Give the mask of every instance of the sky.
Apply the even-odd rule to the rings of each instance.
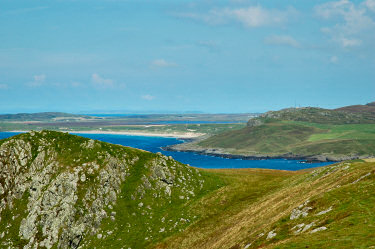
[[[131,112],[183,112],[196,111],[210,113],[238,113],[259,112],[297,106],[316,106],[324,108],[332,108],[375,101],[375,0],[351,1],[347,0],[331,1],[272,0],[264,1],[242,0],[216,1],[126,0],[2,0],[0,8],[0,113],[59,111],[76,113]]]

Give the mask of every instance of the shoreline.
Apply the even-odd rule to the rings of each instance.
[[[348,160],[363,159],[369,158],[365,156],[339,155],[298,155],[287,153],[289,154],[275,155],[259,154],[255,155],[247,154],[233,154],[228,152],[215,150],[211,149],[202,149],[184,148],[178,147],[186,143],[180,144],[167,146],[162,148],[164,150],[169,151],[190,152],[199,154],[231,159],[254,160],[280,159],[305,161],[303,162],[308,163],[334,163]]]
[[[337,155],[295,155],[291,154],[275,155],[271,155],[263,154],[265,155],[237,154],[233,154],[229,152],[222,151],[214,149],[194,148],[182,148],[179,146],[189,144],[189,141],[193,141],[207,134],[202,133],[194,133],[190,132],[184,133],[171,133],[143,132],[121,131],[109,131],[92,130],[88,131],[59,131],[61,132],[75,134],[87,134],[120,135],[138,136],[153,137],[176,138],[176,139],[187,140],[181,144],[167,146],[162,148],[163,150],[168,151],[190,152],[199,154],[231,159],[254,160],[281,159],[306,161],[306,163],[329,162],[338,162],[347,160],[360,159],[365,159],[366,157],[357,156]],[[19,130],[15,130],[11,131],[2,131],[7,132],[26,133],[31,131]]]
[[[107,131],[95,130],[91,130],[89,131],[59,131],[62,132],[66,133],[83,134],[101,134],[106,135],[104,134],[113,135],[124,135],[137,136],[158,137],[174,138],[185,139],[192,139],[205,135],[204,133],[194,133],[190,132],[184,133],[164,133],[152,132],[124,131]],[[29,131],[25,131],[16,130],[12,131],[3,131],[6,132],[13,132],[24,133],[31,132]]]

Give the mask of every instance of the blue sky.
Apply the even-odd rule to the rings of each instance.
[[[2,0],[0,11],[0,113],[48,111],[85,112],[113,110],[174,112],[197,111],[217,113],[230,112],[260,112],[298,105],[332,108],[353,104],[363,104],[375,100],[375,0],[353,1],[346,0],[330,1],[271,0],[267,1],[234,0],[230,1],[176,1],[78,0],[50,1]]]

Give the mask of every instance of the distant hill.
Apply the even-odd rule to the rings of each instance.
[[[324,161],[328,160],[337,161],[349,159],[370,157],[375,155],[375,113],[367,112],[352,112],[340,110],[333,110],[310,107],[303,108],[290,108],[277,111],[271,111],[249,120],[246,128],[227,132],[215,135],[203,140],[190,143],[185,143],[172,146],[170,149],[174,150],[189,151],[195,151],[201,153],[227,157],[260,158],[276,157],[301,159]]]
[[[248,123],[250,126],[265,122],[274,120],[295,121],[316,123],[325,124],[362,124],[375,123],[375,112],[373,113],[369,110],[375,110],[375,106],[370,106],[364,105],[362,111],[351,111],[352,109],[355,110],[359,109],[355,107],[354,108],[348,107],[339,108],[334,110],[312,107],[294,108],[290,108],[284,109],[277,111],[270,111],[266,113],[261,115],[258,118],[250,119]],[[363,110],[366,109],[367,111]]]
[[[228,249],[277,248],[371,248],[375,243],[375,226],[374,186],[375,178],[375,162],[358,160],[340,163],[324,167],[296,172],[258,169],[241,169],[207,170],[192,168],[163,155],[52,131],[41,131],[22,134],[0,141],[0,248],[134,248]]]
[[[0,121],[43,121],[50,120],[58,118],[67,118],[71,117],[74,118],[89,118],[89,116],[72,114],[59,112],[41,112],[39,113],[28,113],[8,114],[0,114]]]
[[[353,113],[366,113],[375,114],[375,102],[372,102],[365,105],[355,105],[343,107],[334,110],[337,111],[343,111]]]

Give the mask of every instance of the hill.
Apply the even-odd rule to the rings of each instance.
[[[374,228],[375,213],[374,202],[375,162],[360,160],[340,163],[325,167],[296,172],[254,169],[226,170],[200,170],[186,166],[162,155],[56,132],[43,131],[24,134],[0,141],[0,201],[0,245],[5,248],[188,248],[354,248],[366,248],[375,245]]]
[[[375,114],[375,102],[372,102],[365,105],[354,105],[343,107],[334,110],[338,111],[342,111],[354,113],[366,113]]]
[[[136,149],[115,145],[57,132],[43,131],[23,134],[0,141],[0,218],[0,247],[5,248],[79,248],[122,248],[143,248],[183,229],[197,219],[189,213],[186,205],[212,189],[218,188],[221,183],[213,178],[208,179],[196,169],[186,166],[160,154],[154,154]],[[213,180],[216,184],[210,185]]]
[[[277,111],[270,111],[266,113],[261,115],[257,118],[251,119],[248,121],[248,125],[251,126],[255,124],[270,122],[276,120],[305,122],[323,124],[336,124],[340,125],[345,124],[364,124],[375,123],[375,116],[370,113],[363,111],[359,112],[355,112],[349,111],[352,107],[345,107],[333,110],[313,107],[305,107],[301,108],[290,108],[284,109]]]
[[[195,151],[201,153],[229,157],[256,158],[288,158],[305,159],[315,161],[339,161],[351,159],[371,157],[375,155],[375,115],[370,113],[353,113],[345,111],[308,107],[304,108],[291,108],[278,111],[270,111],[256,118],[250,119],[246,127],[238,130],[221,133],[210,137],[206,139],[173,146],[169,149],[173,150],[190,151]]]
[[[208,171],[225,179],[227,185],[208,195],[204,200],[194,207],[200,212],[205,214],[205,218],[198,221],[190,226],[182,233],[175,235],[158,244],[157,248],[280,248],[372,248],[375,244],[374,229],[372,225],[375,218],[374,207],[375,196],[372,191],[375,181],[374,171],[375,163],[360,161],[352,161],[301,172],[287,172],[283,171],[251,169],[245,170],[224,170]]]

